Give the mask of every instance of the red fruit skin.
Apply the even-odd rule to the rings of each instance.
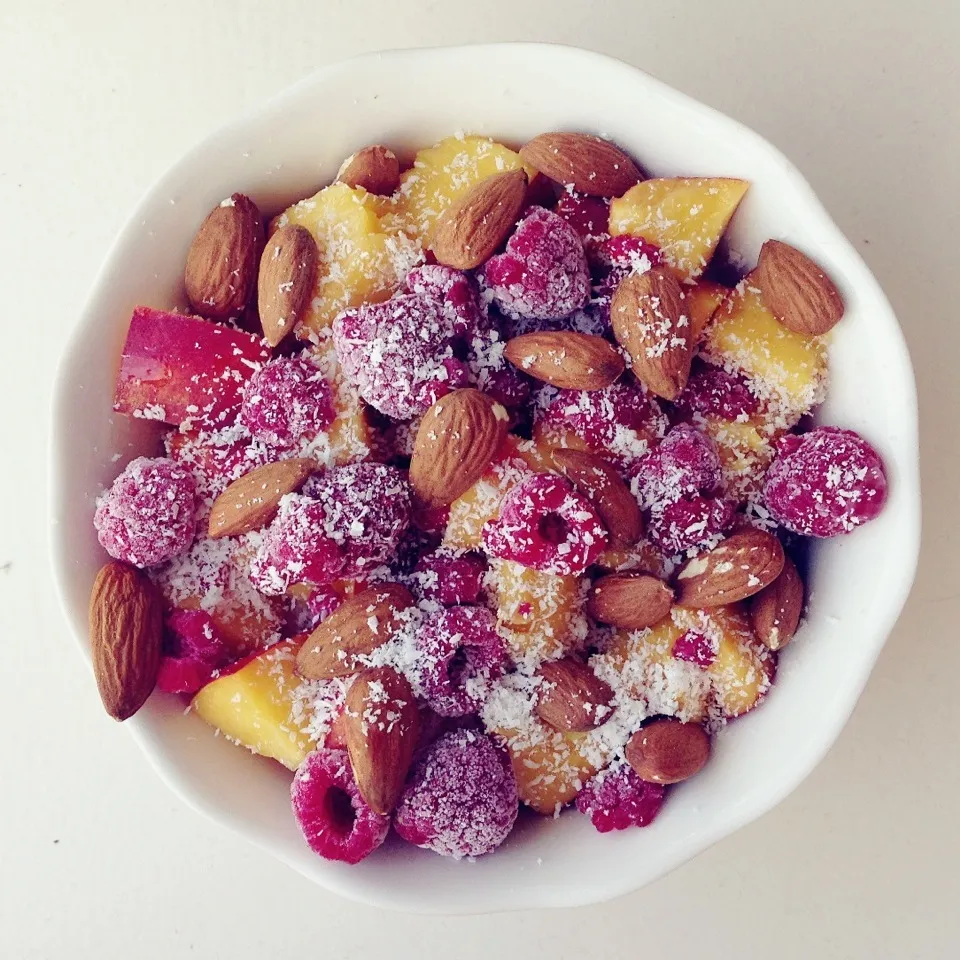
[[[665,786],[642,781],[630,766],[623,766],[618,769],[602,771],[585,785],[577,797],[576,806],[579,812],[590,817],[591,821],[598,832],[605,833],[614,830],[622,830],[633,826],[644,827],[653,822],[662,807],[665,797]]]
[[[604,237],[608,234],[610,199],[579,194],[575,191],[564,191],[560,196],[554,208],[555,212],[570,224],[582,239]]]
[[[139,306],[134,309],[122,354],[113,407],[117,412],[163,422],[175,426],[191,421],[207,426],[228,426],[235,421],[241,405],[244,386],[256,370],[270,359],[270,352],[262,340],[250,334],[196,317]]]
[[[675,641],[672,650],[672,656],[677,659],[693,663],[705,668],[709,667],[716,659],[716,653],[714,645],[708,637],[694,631],[687,631]]]

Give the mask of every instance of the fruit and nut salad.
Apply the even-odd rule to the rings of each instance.
[[[158,423],[157,456],[134,458],[98,499],[93,523],[110,560],[95,580],[91,604],[92,657],[104,706],[118,720],[132,716],[155,690],[177,697],[225,738],[292,770],[292,811],[308,845],[322,857],[354,863],[373,853],[389,834],[454,859],[488,854],[508,837],[522,808],[549,817],[572,805],[601,832],[651,824],[672,789],[709,763],[712,738],[726,722],[755,709],[774,684],[777,657],[797,632],[804,608],[804,545],[812,539],[847,535],[882,511],[887,489],[882,461],[866,439],[840,426],[814,426],[810,416],[828,390],[828,333],[844,316],[842,296],[808,252],[771,238],[748,273],[717,249],[749,183],[726,177],[646,177],[636,162],[604,138],[548,132],[515,150],[486,138],[457,134],[419,152],[405,170],[388,147],[371,145],[345,161],[335,182],[282,211],[263,211],[242,192],[221,201],[200,224],[185,264],[185,308],[136,307],[120,360],[114,410]]]

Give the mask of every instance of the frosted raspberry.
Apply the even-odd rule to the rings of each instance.
[[[722,483],[722,467],[716,447],[712,440],[690,424],[679,424],[670,431],[656,450],[647,454],[631,468],[632,489],[644,508],[653,508],[673,502],[686,495],[715,492]]]
[[[834,427],[819,427],[807,434],[784,436],[777,445],[778,454],[766,475],[763,500],[773,517],[789,530],[802,535],[824,538],[850,532],[857,526],[875,518],[881,512],[887,496],[887,483],[882,460],[872,446],[855,431]]]
[[[362,860],[383,843],[389,831],[390,818],[375,813],[363,800],[356,785],[346,751],[340,750],[319,749],[308,756],[298,769],[291,787],[291,800],[297,824],[311,849],[327,859],[354,864]]]
[[[472,336],[486,325],[486,320],[475,283],[468,275],[447,266],[435,264],[417,267],[408,274],[404,284],[408,291],[437,303],[449,324],[453,336],[462,337]]]
[[[491,327],[473,336],[469,343],[468,364],[479,389],[500,403],[509,410],[518,411],[528,403],[533,387],[533,381],[506,360],[503,353],[507,341],[498,329]]]
[[[551,474],[534,474],[523,480],[511,489],[502,502],[499,518],[486,524],[483,529],[483,544],[488,554],[501,559],[511,560],[547,573],[562,575],[579,575],[598,558],[605,548],[608,540],[607,532],[590,502],[580,494],[564,478]]]
[[[480,553],[462,552],[448,548],[443,548],[421,556],[415,567],[413,581],[414,587],[422,599],[433,601],[445,606],[474,603],[479,599],[483,586],[483,581],[487,568],[486,560]]]
[[[438,399],[454,388],[470,384],[469,375],[463,363],[454,356],[451,344],[457,334],[457,324],[446,316],[442,304],[417,294],[402,294],[380,304],[365,304],[340,314],[333,323],[335,349],[345,375],[367,402],[381,412],[396,419],[406,420],[424,412]]]
[[[594,261],[602,273],[601,287],[608,293],[612,293],[623,278],[632,272],[643,273],[662,263],[662,255],[658,246],[643,238],[626,234],[606,238],[595,247]]]
[[[140,567],[156,566],[187,550],[193,540],[196,528],[196,483],[188,471],[170,459],[140,457],[130,462],[98,501],[94,521],[100,543],[110,556]]]
[[[239,419],[253,437],[273,446],[289,447],[314,438],[325,431],[335,418],[331,387],[321,371],[309,358],[302,354],[273,359],[253,375],[245,388]]]
[[[710,638],[694,631],[687,631],[675,640],[672,650],[672,656],[677,659],[693,663],[705,668],[709,667],[716,659],[716,645]]]
[[[480,856],[496,849],[509,834],[517,817],[519,805],[516,783],[509,761],[486,735],[472,729],[446,732],[434,742],[416,765],[395,814],[394,827],[401,837],[411,843],[457,859]]]
[[[723,498],[708,497],[695,493],[682,496],[678,499],[659,502],[651,509],[647,526],[647,537],[667,555],[672,555],[719,540],[723,532],[729,528],[734,517],[735,505],[730,501]]]
[[[696,414],[715,417],[732,422],[745,420],[757,412],[759,405],[757,398],[752,394],[742,378],[712,366],[703,366],[692,373],[685,388],[675,401],[676,408],[688,416]]]
[[[601,197],[595,197],[568,190],[562,193],[556,203],[555,212],[568,223],[582,240],[590,238],[606,238],[608,234],[610,199]]]
[[[487,293],[503,312],[516,316],[549,319],[562,318],[585,305],[589,296],[589,272],[582,242],[574,229],[560,216],[542,207],[534,207],[520,222],[507,243],[506,251],[489,259],[479,275]]]
[[[204,611],[175,610],[167,617],[163,651],[156,685],[161,691],[171,693],[194,693],[211,680],[216,670],[230,662],[233,656],[209,614]]]
[[[589,781],[578,794],[576,804],[578,811],[588,816],[596,829],[602,833],[624,829],[634,826],[643,827],[652,823],[662,807],[665,796],[665,789],[663,785],[646,782],[640,779],[630,766],[624,765],[617,768],[602,771]]]
[[[427,702],[439,716],[456,717],[477,713],[489,693],[491,684],[503,674],[509,665],[509,659],[503,641],[497,632],[495,616],[486,607],[454,606],[426,618],[417,633],[416,641],[422,667],[422,684]]]

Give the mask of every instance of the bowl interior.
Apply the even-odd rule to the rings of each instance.
[[[840,732],[907,594],[918,554],[919,515],[915,388],[909,361],[895,317],[872,277],[793,167],[765,141],[741,126],[620,62],[572,48],[520,44],[397,52],[365,56],[321,71],[194,149],[144,198],[104,265],[62,364],[55,406],[53,440],[54,559],[66,613],[85,652],[87,593],[104,558],[91,526],[94,498],[130,457],[156,450],[156,429],[110,413],[116,365],[131,310],[138,303],[162,307],[182,302],[181,271],[192,233],[210,207],[237,189],[252,195],[264,211],[274,212],[332,180],[342,158],[369,142],[385,142],[407,153],[460,129],[517,143],[550,129],[579,129],[612,136],[653,174],[726,175],[749,179],[753,184],[730,229],[731,248],[751,263],[767,237],[783,238],[815,253],[837,283],[847,304],[846,318],[834,332],[830,353],[834,384],[819,419],[860,430],[880,449],[888,467],[891,496],[880,519],[849,537],[818,545],[813,556],[809,619],[781,661],[780,678],[762,709],[735,722],[717,738],[715,759],[698,778],[675,790],[661,817],[650,828],[601,837],[584,818],[569,813],[556,822],[527,819],[500,852],[468,866],[397,844],[353,868],[321,861],[303,845],[288,807],[289,775],[274,765],[223,743],[174,698],[155,696],[129,725],[157,770],[187,802],[244,834],[331,890],[369,902],[415,911],[458,912],[588,903],[631,890],[662,874],[773,806],[808,773]]]

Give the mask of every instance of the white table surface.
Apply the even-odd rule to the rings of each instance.
[[[960,3],[889,0],[743,0],[739,2],[344,0],[173,0],[141,4],[111,0],[0,0],[0,320],[6,343],[0,351],[0,503],[0,956],[7,958],[373,958],[575,958],[586,957],[955,958],[960,950],[957,708],[960,509],[957,504],[960,321],[956,290],[960,241],[957,37]],[[56,606],[47,567],[45,505],[46,427],[54,363],[108,246],[137,198],[185,149],[216,126],[326,62],[369,49],[503,39],[545,39],[585,45],[622,57],[759,130],[796,162],[882,282],[904,326],[918,374],[923,422],[925,545],[916,588],[847,730],[817,771],[779,808],[650,888],[606,905],[574,911],[440,919],[399,916],[340,901],[185,808],[156,779],[125,732],[104,715]]]

